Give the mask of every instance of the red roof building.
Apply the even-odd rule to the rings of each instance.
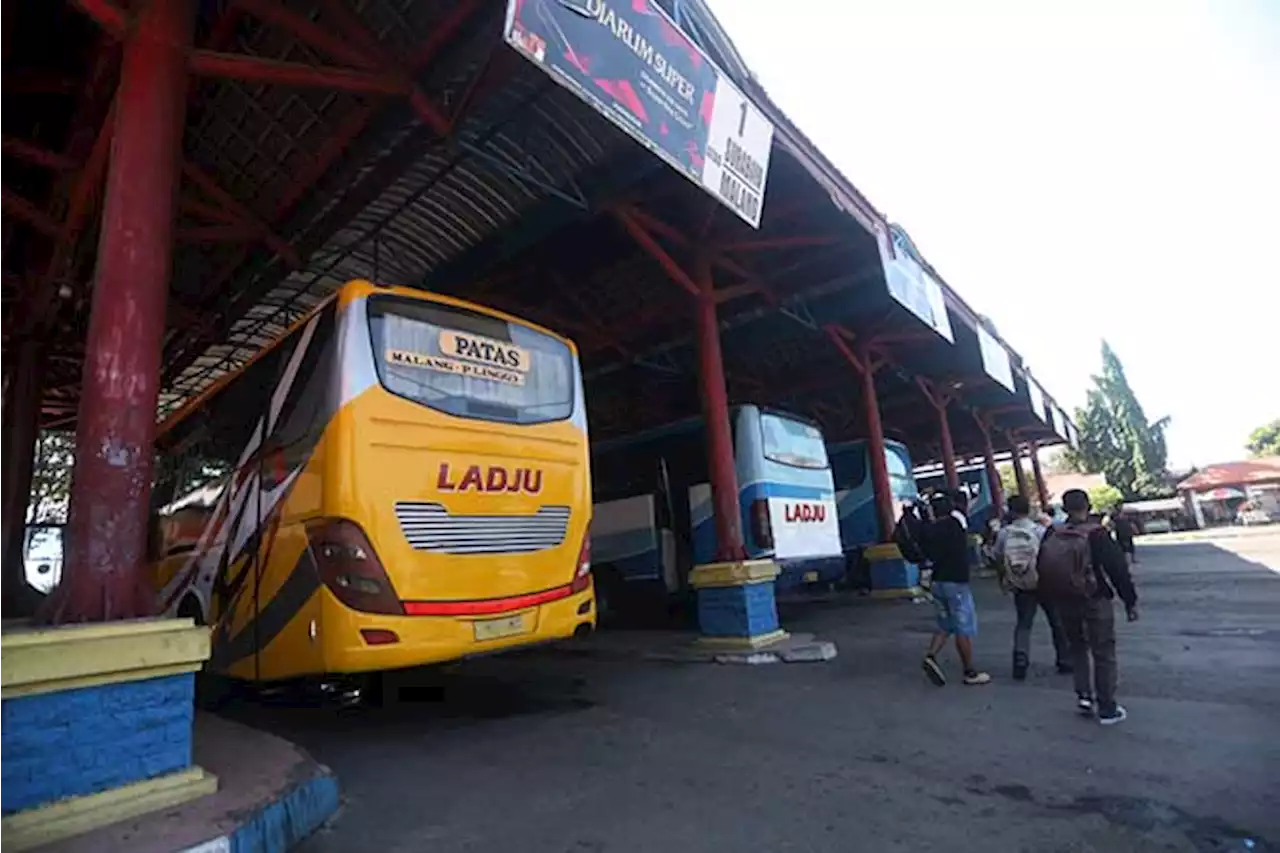
[[[1221,487],[1255,485],[1270,483],[1280,484],[1280,457],[1266,457],[1242,461],[1221,463],[1207,466],[1180,482],[1177,487],[1179,491],[1205,491]]]

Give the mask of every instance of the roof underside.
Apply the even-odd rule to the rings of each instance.
[[[194,83],[187,118],[179,232],[163,361],[162,410],[170,409],[249,357],[342,282],[358,277],[446,292],[521,315],[575,338],[583,354],[593,435],[613,437],[698,411],[693,297],[635,236],[638,227],[684,272],[706,257],[721,297],[722,342],[731,399],[787,407],[818,419],[833,439],[857,437],[862,431],[857,377],[824,327],[837,323],[856,339],[875,336],[888,362],[875,379],[887,433],[909,443],[919,462],[936,456],[937,419],[916,378],[954,398],[949,410],[957,450],[970,455],[982,449],[977,417],[1024,440],[1059,441],[1030,407],[1024,370],[1014,355],[1014,394],[985,377],[971,308],[947,292],[954,345],[933,334],[887,294],[877,241],[883,221],[780,114],[761,229],[752,230],[500,41],[504,3],[401,0],[245,1],[239,5],[202,3],[195,44],[220,51],[318,66],[341,65],[305,27],[310,47],[267,6],[371,49],[412,75],[419,99],[204,78]],[[23,38],[6,45],[4,300],[5,348],[24,333],[49,338],[44,415],[50,427],[74,424],[96,236],[92,227],[53,229],[10,204],[17,196],[62,222],[107,114],[119,61],[119,45],[68,5],[23,4],[14,21]],[[681,21],[739,84],[773,111],[702,4],[693,1]],[[56,169],[17,149],[12,139],[58,155]]]

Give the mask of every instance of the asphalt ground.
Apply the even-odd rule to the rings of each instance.
[[[379,708],[336,709],[242,700],[223,712],[296,741],[338,774],[346,804],[333,824],[304,843],[303,851],[519,851],[984,851],[1277,851],[1280,833],[1280,528],[1227,537],[1141,542],[1136,570],[1142,619],[1119,626],[1120,699],[1131,716],[1110,729],[1075,716],[1070,677],[1054,674],[1047,626],[1037,624],[1031,675],[1023,684],[1009,678],[1013,606],[990,581],[975,581],[981,627],[976,654],[995,680],[983,688],[962,686],[953,651],[944,657],[953,684],[937,689],[922,678],[918,663],[933,623],[929,604],[840,599],[785,608],[784,626],[836,641],[840,657],[827,663],[738,666],[619,659],[582,646],[472,661],[447,672],[410,673],[398,700]]]

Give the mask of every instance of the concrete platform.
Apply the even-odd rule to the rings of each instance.
[[[278,853],[305,839],[336,811],[339,804],[338,785],[334,775],[300,748],[279,737],[207,714],[197,714],[195,725],[194,761],[219,777],[218,792],[186,804],[122,822],[38,849],[52,853],[100,853],[104,851],[127,851],[131,853],[177,853],[182,850],[209,853]]]

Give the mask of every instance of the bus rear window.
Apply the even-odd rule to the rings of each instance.
[[[568,346],[553,337],[515,323],[462,308],[385,296],[370,298],[369,313],[372,345],[380,381],[389,392],[455,416],[525,424],[562,420],[571,416],[574,405],[574,360]]]
[[[795,467],[814,469],[824,469],[829,466],[823,435],[818,428],[806,423],[766,412],[761,414],[764,456],[769,460]]]

